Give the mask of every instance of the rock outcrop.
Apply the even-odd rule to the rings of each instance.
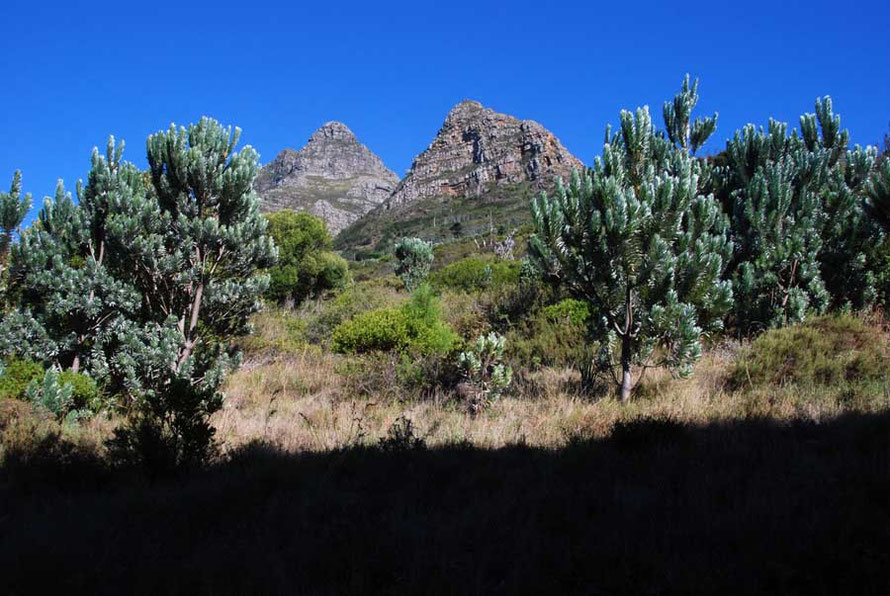
[[[582,163],[565,149],[555,136],[535,121],[518,119],[508,115],[497,113],[475,101],[466,100],[455,106],[449,113],[436,137],[426,150],[416,157],[408,174],[385,204],[388,209],[430,197],[477,197],[497,186],[513,185],[529,182],[536,188],[550,186],[558,175],[568,179],[573,168],[582,168]]]
[[[302,150],[284,149],[272,162],[261,168],[255,182],[255,188],[261,198],[261,211],[270,212],[286,209],[309,212],[324,219],[332,236],[386,200],[399,183],[399,177],[384,165],[381,159],[359,142],[347,126],[339,122],[328,122],[316,131]]]

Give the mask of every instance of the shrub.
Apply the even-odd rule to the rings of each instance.
[[[505,338],[493,332],[486,335],[479,336],[473,346],[459,355],[458,364],[469,387],[468,406],[474,414],[503,393],[512,382],[512,369],[502,362],[505,349]]]
[[[589,321],[591,316],[589,304],[583,301],[569,298],[552,305],[545,307],[542,311],[543,318],[549,321],[556,322],[566,321],[576,326],[583,326]]]
[[[573,365],[580,366],[587,357],[596,352],[595,345],[590,344],[586,323],[576,323],[572,316],[554,316],[545,309],[507,332],[508,342],[507,354],[511,362],[534,368],[545,366],[560,366]]]
[[[397,452],[424,449],[426,445],[424,438],[416,436],[415,432],[415,428],[412,421],[404,416],[401,416],[392,423],[387,432],[387,436],[379,439],[378,446],[382,451],[391,452]]]
[[[401,307],[407,324],[411,347],[424,354],[442,354],[448,352],[455,344],[458,338],[450,327],[442,321],[442,313],[439,300],[429,285],[424,284],[417,289],[412,296],[412,300]]]
[[[46,370],[41,380],[36,378],[31,380],[25,391],[25,399],[33,405],[44,409],[60,419],[72,410],[74,389],[72,383],[65,383],[60,380],[58,371],[51,368]]]
[[[330,252],[331,238],[322,219],[307,213],[297,213],[286,209],[266,216],[269,222],[268,231],[275,241],[279,249],[278,264],[270,269],[270,284],[267,296],[279,302],[293,301],[298,304],[308,298],[319,295],[327,291],[344,287],[349,279],[348,265],[342,257]]]
[[[267,352],[285,354],[303,352],[309,345],[306,339],[307,324],[305,320],[299,318],[290,310],[278,308],[267,308],[252,317],[253,332],[241,340],[240,346],[247,355]]]
[[[86,410],[97,411],[101,409],[105,406],[98,386],[95,380],[91,377],[85,374],[67,370],[59,373],[58,380],[59,384],[69,384],[72,388],[72,407],[77,410]]]
[[[12,398],[30,400],[27,394],[28,388],[35,382],[38,389],[46,378],[46,372],[41,364],[30,360],[12,358],[3,366],[0,375],[0,398]],[[69,385],[72,391],[70,404],[72,409],[97,411],[105,405],[102,401],[99,389],[94,379],[85,374],[68,370],[55,373],[57,384],[61,386]]]
[[[742,354],[736,363],[730,377],[731,384],[736,387],[753,387],[791,383],[800,385],[866,383],[886,383],[890,374],[886,335],[863,322],[862,318],[847,314],[817,318],[803,325],[767,331],[755,340]]]
[[[328,340],[337,326],[363,312],[375,309],[387,307],[404,300],[404,296],[397,293],[396,288],[398,281],[391,277],[353,284],[332,299],[318,304],[308,304],[305,308],[318,310],[307,317],[307,340],[317,343]]]
[[[397,245],[395,249],[395,255],[398,262],[396,269],[396,273],[403,282],[407,291],[412,291],[419,287],[427,278],[433,259],[433,253],[431,244],[418,238],[403,238]]]
[[[432,285],[438,288],[449,288],[466,292],[473,292],[488,288],[518,283],[521,264],[515,261],[497,262],[477,257],[467,257],[431,274],[430,279]]]
[[[334,328],[332,346],[334,351],[344,353],[357,353],[411,349],[423,354],[439,354],[449,351],[458,338],[446,323],[441,320],[441,310],[437,299],[428,286],[424,285],[416,291],[409,302],[400,307],[389,307],[364,312]]]
[[[408,343],[408,329],[405,315],[400,308],[383,308],[360,313],[352,319],[341,324],[334,329],[332,340],[332,348],[335,352],[346,353],[359,353],[375,351],[387,351],[405,348]]]
[[[42,379],[44,374],[44,367],[39,363],[27,359],[11,358],[3,362],[2,371],[0,374],[0,398],[23,398],[26,389],[31,381],[35,379]]]

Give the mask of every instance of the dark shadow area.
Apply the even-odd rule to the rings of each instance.
[[[886,594],[890,583],[890,414],[850,415],[820,423],[749,420],[694,428],[656,420],[622,425],[606,441],[575,441],[559,451],[516,446],[492,451],[463,446],[429,449],[363,448],[316,454],[287,455],[259,445],[242,450],[228,462],[181,478],[149,483],[89,461],[45,462],[4,469],[0,497],[0,594],[348,594],[393,593],[454,594]]]

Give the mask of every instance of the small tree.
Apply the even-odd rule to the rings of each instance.
[[[880,231],[865,215],[862,204],[863,186],[874,167],[877,155],[873,148],[848,147],[849,135],[841,126],[829,96],[815,102],[815,113],[800,117],[800,132],[789,130],[786,124],[771,120],[766,130],[748,125],[731,138],[721,156],[723,165],[715,170],[712,182],[731,216],[737,252],[730,268],[736,292],[736,323],[744,330],[767,326],[777,326],[801,321],[808,310],[818,311],[847,304],[863,308],[875,300],[880,247],[883,241]]]
[[[16,171],[13,176],[9,192],[0,192],[0,267],[5,271],[11,244],[14,236],[19,230],[21,224],[31,207],[31,193],[21,196],[21,183],[22,177],[20,171]]]
[[[536,233],[530,240],[529,253],[548,279],[557,280],[576,298],[587,302],[599,323],[594,330],[602,345],[597,362],[598,370],[610,373],[623,402],[627,402],[636,383],[649,366],[665,366],[678,375],[688,374],[699,355],[702,334],[719,328],[733,301],[729,283],[720,279],[732,252],[726,219],[715,197],[701,193],[708,165],[691,157],[689,151],[701,146],[715,126],[711,119],[688,122],[697,99],[696,84],[690,86],[687,79],[680,94],[664,108],[668,135],[655,131],[647,108],[621,113],[621,128],[614,136],[607,130],[603,153],[589,173],[574,174],[568,188],[559,181],[554,197],[543,194],[531,204]],[[636,381],[631,377],[634,368],[640,371]]]
[[[881,161],[880,167],[874,173],[865,186],[865,192],[867,199],[865,206],[869,214],[886,232],[890,233],[890,159],[885,159]]]
[[[64,369],[83,367],[110,392],[122,394],[135,426],[119,431],[115,445],[131,450],[166,443],[172,462],[198,461],[206,455],[214,432],[207,418],[222,405],[219,389],[224,376],[239,360],[230,339],[248,330],[248,316],[258,308],[269,279],[257,271],[274,264],[275,250],[252,187],[259,157],[250,147],[234,152],[239,134],[206,117],[197,124],[152,135],[147,142],[149,172],[143,172],[121,160],[123,147],[110,139],[105,157],[95,151],[86,187],[79,184],[77,206],[59,185],[54,201],[47,200],[36,224],[26,231],[13,251],[13,281],[21,298],[16,310],[6,315],[0,327],[0,348]]]
[[[428,276],[433,259],[432,245],[418,238],[403,238],[395,247],[395,256],[398,261],[396,269],[396,274],[403,282],[407,291],[412,291],[421,285]]]

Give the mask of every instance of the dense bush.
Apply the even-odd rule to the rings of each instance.
[[[506,345],[505,337],[492,332],[486,335],[481,335],[467,349],[459,354],[458,365],[466,384],[469,394],[465,396],[471,412],[477,413],[494,399],[502,395],[509,387],[512,381],[513,373],[512,368],[503,362]]]
[[[61,384],[70,384],[72,388],[72,408],[79,410],[86,410],[97,411],[108,405],[104,400],[96,381],[88,375],[67,370],[59,373],[58,382]]]
[[[291,301],[298,304],[308,298],[319,295],[326,291],[344,287],[349,279],[348,265],[343,258],[329,251],[331,247],[331,239],[323,220],[308,213],[298,213],[288,210],[283,210],[267,216],[269,223],[268,230],[279,249],[278,263],[270,271],[270,284],[267,295],[278,302]]]
[[[490,259],[475,257],[468,257],[447,266],[440,270],[433,272],[430,276],[430,283],[435,287],[442,289],[447,288],[467,292],[473,292],[488,288],[518,283],[521,263],[514,261],[494,261]]]
[[[44,367],[39,363],[27,359],[13,358],[9,358],[3,362],[2,369],[0,373],[0,398],[22,398],[27,387],[32,380],[42,378],[44,374]]]
[[[376,351],[411,350],[426,354],[439,354],[447,352],[457,342],[457,337],[448,325],[441,320],[441,310],[438,300],[428,286],[421,286],[412,296],[412,300],[399,307],[382,308],[361,313],[336,327],[333,332],[332,347],[334,351],[344,353],[360,353]]]
[[[588,303],[583,301],[569,298],[548,306],[542,309],[542,315],[544,319],[554,322],[560,322],[565,321],[577,326],[584,326],[590,319],[591,314]]]
[[[331,299],[305,305],[301,313],[305,318],[307,326],[307,340],[317,343],[328,342],[331,338],[333,331],[337,326],[363,312],[375,309],[396,306],[405,300],[404,294],[397,292],[403,286],[396,278],[390,277],[361,282],[351,285]]]
[[[242,339],[240,345],[246,355],[254,355],[258,353],[289,354],[304,352],[309,346],[306,338],[307,330],[307,322],[288,309],[269,307],[253,317],[252,321],[254,332]]]
[[[26,395],[26,390],[33,381],[42,382],[45,377],[45,369],[41,364],[27,359],[10,358],[5,361],[0,369],[0,398],[11,398],[24,399]],[[71,407],[78,410],[88,409],[93,411],[97,411],[106,405],[103,401],[96,381],[86,374],[66,370],[57,374],[57,384],[62,385],[71,385]]]
[[[386,351],[402,349],[408,345],[408,329],[405,315],[401,309],[389,307],[363,312],[336,327],[333,332],[332,348],[335,352],[348,353],[358,353],[376,351]]]

